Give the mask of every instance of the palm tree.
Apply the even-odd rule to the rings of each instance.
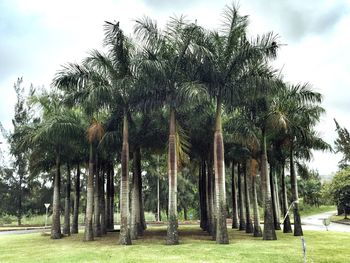
[[[205,61],[202,70],[202,76],[207,85],[209,92],[216,100],[216,117],[214,139],[214,158],[215,176],[217,203],[216,202],[217,213],[216,239],[217,243],[225,244],[229,242],[228,240],[226,224],[226,213],[225,204],[226,200],[225,187],[224,158],[224,153],[222,133],[222,104],[233,106],[237,105],[240,87],[245,86],[250,76],[250,68],[251,62],[257,60],[275,56],[277,47],[275,37],[270,33],[262,37],[258,37],[255,42],[249,42],[246,37],[246,31],[248,23],[248,17],[240,15],[236,6],[225,8],[224,15],[224,20],[223,35],[216,32],[211,32],[208,38],[207,45],[212,55],[210,60]]]
[[[53,209],[51,233],[51,239],[57,239],[61,238],[61,231],[60,216],[61,212],[60,203],[61,169],[61,160],[64,153],[70,151],[68,150],[72,139],[82,136],[83,130],[80,119],[80,117],[75,111],[66,109],[60,105],[58,95],[54,94],[45,94],[45,93],[40,96],[35,96],[31,98],[32,103],[38,104],[43,110],[43,117],[39,123],[34,128],[29,138],[28,139],[34,144],[43,144],[49,146],[50,151],[55,151],[56,167],[56,171],[54,179],[53,204]]]
[[[260,219],[258,205],[256,183],[257,172],[258,164],[257,160],[256,160],[252,158],[250,161],[250,171],[252,182],[252,191],[253,203],[254,227],[254,231],[253,233],[254,237],[262,237],[262,232],[260,224]]]
[[[317,135],[312,129],[319,120],[320,116],[324,111],[324,109],[318,105],[322,100],[322,95],[312,90],[309,84],[290,85],[285,85],[284,89],[281,89],[280,92],[272,105],[272,115],[276,116],[285,123],[286,133],[286,139],[288,139],[291,185],[293,205],[294,223],[294,235],[297,236],[303,235],[299,211],[297,179],[295,169],[295,158],[296,152],[300,157],[304,154],[303,158],[310,156],[310,150],[311,148],[323,150],[327,150],[331,147],[321,139]]]
[[[167,241],[165,242],[170,245],[178,244],[177,199],[177,166],[178,160],[177,153],[182,150],[179,147],[180,143],[177,138],[176,121],[176,109],[180,108],[187,101],[194,101],[203,96],[204,90],[194,80],[194,76],[190,76],[190,72],[194,72],[196,66],[194,58],[200,57],[204,52],[200,45],[194,42],[202,35],[202,29],[195,24],[190,24],[185,21],[183,17],[171,19],[167,26],[165,31],[158,30],[156,23],[147,17],[136,21],[135,31],[143,43],[142,50],[143,54],[142,65],[142,70],[146,73],[147,79],[144,84],[143,97],[147,99],[143,102],[146,107],[153,108],[161,108],[165,105],[169,112],[169,126],[168,159],[169,197]]]
[[[87,57],[82,65],[70,64],[58,73],[54,81],[54,85],[70,91],[75,99],[84,103],[88,110],[97,112],[98,107],[109,108],[112,112],[117,109],[121,110],[124,115],[122,122],[124,127],[123,128],[122,165],[121,204],[121,224],[120,243],[126,245],[131,244],[128,222],[129,213],[128,190],[128,173],[129,154],[128,131],[128,116],[131,106],[131,90],[134,86],[136,76],[134,64],[133,47],[131,41],[125,37],[123,32],[119,26],[119,22],[115,23],[105,22],[105,35],[104,44],[108,49],[108,53],[104,54],[96,50],[92,51],[89,57]]]
[[[99,181],[98,172],[98,162],[97,147],[104,134],[104,129],[102,123],[93,118],[91,123],[87,131],[87,139],[89,143],[89,170],[87,184],[87,199],[86,212],[85,229],[84,238],[87,242],[93,240],[94,235],[93,226],[93,215],[95,210],[95,233],[97,237],[101,235],[100,231],[99,202],[98,196],[95,195],[98,194],[98,179]],[[95,184],[95,189],[93,188]]]
[[[70,222],[71,204],[71,172],[70,165],[71,164],[67,163],[67,170],[66,190],[65,202],[64,217],[64,221],[63,234],[68,235],[68,237],[71,233],[70,228]]]
[[[227,122],[225,129],[228,134],[228,139],[236,144],[233,152],[234,158],[245,160],[247,164],[247,170],[251,183],[251,188],[253,200],[253,207],[254,229],[250,218],[249,195],[246,185],[247,179],[245,177],[245,187],[246,219],[239,224],[242,225],[243,230],[245,229],[248,234],[253,232],[255,237],[261,237],[262,235],[260,223],[256,185],[256,181],[258,165],[257,158],[258,160],[259,154],[260,143],[259,141],[260,133],[252,119],[252,115],[248,107],[236,109],[233,113],[229,113],[229,119]],[[242,213],[241,217],[244,218],[244,214]]]

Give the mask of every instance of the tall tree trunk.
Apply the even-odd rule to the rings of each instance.
[[[280,194],[278,182],[277,175],[278,175],[277,170],[276,170],[274,174],[273,181],[274,179],[275,192],[276,202],[277,208],[276,206],[277,210],[277,215],[278,221],[279,227],[280,225],[281,213],[280,198]],[[280,230],[282,228],[278,229]]]
[[[202,158],[201,160],[199,172],[199,179],[200,207],[200,216],[201,214],[200,226],[202,229],[206,231],[208,228],[207,208],[206,195],[207,195],[206,186],[206,169],[205,160]]]
[[[67,164],[67,174],[66,191],[65,202],[64,221],[63,234],[70,236],[70,222],[71,204],[71,200],[70,196],[71,188],[71,181],[70,166],[71,165]]]
[[[249,161],[245,161],[243,170],[244,176],[244,186],[245,198],[246,224],[246,233],[253,233],[253,225],[250,212],[250,202],[249,191],[247,173],[247,168],[246,163]]]
[[[140,210],[139,208],[140,214],[140,219],[141,227],[139,230],[139,235],[143,235],[143,231],[147,229],[147,226],[145,218],[144,203],[142,190],[143,188],[142,180],[141,157],[141,151],[138,153],[140,154],[140,158],[138,160],[139,163],[138,164],[139,170],[137,175],[138,175],[139,188],[138,186],[139,193],[139,204]]]
[[[101,219],[100,200],[100,185],[101,163],[97,156],[99,155],[97,153],[96,157],[95,176],[94,196],[94,234],[96,237],[100,237],[102,236],[101,229]]]
[[[239,226],[238,212],[237,201],[237,193],[235,177],[234,168],[235,170],[235,163],[236,162],[232,161],[232,179],[231,183],[232,201],[232,226],[233,230],[235,228],[237,229]]]
[[[246,220],[244,210],[244,200],[242,184],[242,179],[241,181],[242,175],[242,170],[241,172],[242,164],[240,163],[238,163],[238,192],[239,210],[239,230],[241,231],[246,229]]]
[[[292,198],[293,202],[294,202],[293,206],[294,222],[294,236],[302,236],[303,234],[301,223],[301,220],[298,207],[298,190],[297,181],[294,164],[294,147],[293,142],[291,139],[290,154],[290,170]]]
[[[159,161],[159,154],[157,157],[157,222],[161,221],[160,220],[160,178]]]
[[[270,165],[270,171],[269,175],[270,179],[271,195],[273,211],[273,215],[274,223],[275,230],[281,230],[280,223],[280,221],[278,213],[278,209],[276,193],[276,186],[274,182],[275,167],[274,165]]]
[[[208,219],[208,233],[212,236],[213,236],[214,226],[213,215],[214,217],[213,208],[213,186],[212,171],[211,173],[212,168],[212,164],[210,160],[210,152],[212,151],[208,151],[207,164],[207,193],[208,199],[207,203]]]
[[[119,239],[121,245],[131,245],[131,241],[129,225],[128,226],[129,220],[129,185],[128,178],[129,170],[128,166],[129,162],[129,154],[128,131],[128,126],[127,113],[124,109],[123,128],[123,141],[121,158],[122,172],[121,177],[120,200],[120,212],[121,218],[120,223],[121,221],[120,232],[120,241]]]
[[[131,239],[137,239],[139,235],[142,235],[143,229],[141,223],[140,200],[140,195],[139,197],[140,191],[140,184],[139,180],[142,178],[140,178],[141,170],[141,162],[140,149],[139,147],[135,147],[135,149],[133,153],[133,176],[132,185],[131,208],[131,226],[130,231]]]
[[[256,179],[257,173],[258,163],[255,159],[251,159],[250,169],[250,173],[252,182],[252,188],[253,206],[254,226],[254,237],[262,237],[262,232],[260,224],[260,218],[258,206],[258,202],[256,184]]]
[[[22,193],[23,189],[22,191],[23,176],[22,172],[18,172],[20,173],[19,178],[19,183],[18,200],[18,205],[17,216],[17,220],[18,226],[21,226],[22,210]],[[23,169],[18,169],[21,170]]]
[[[94,199],[94,183],[95,161],[96,161],[95,154],[95,147],[93,143],[90,143],[89,164],[89,170],[87,182],[87,193],[86,208],[85,225],[84,240],[86,241],[90,241],[94,240],[93,227],[93,221]]]
[[[177,168],[176,147],[175,114],[175,109],[171,108],[170,111],[170,123],[169,134],[168,157],[168,175],[169,181],[168,214],[169,212],[168,219],[167,239],[166,243],[169,245],[179,244],[178,233],[178,229],[177,206]]]
[[[285,178],[285,166],[284,161],[283,161],[281,169],[281,180],[282,198],[282,204],[283,218],[285,218],[283,224],[283,232],[286,233],[292,233],[292,229],[289,215],[288,206],[288,202],[286,185]],[[287,213],[288,211],[288,215]]]
[[[111,170],[109,162],[107,162],[106,167],[106,209],[105,207],[106,213],[106,229],[109,230],[113,229],[113,227],[111,223]]]
[[[114,201],[115,193],[114,176],[114,167],[112,161],[110,164],[110,199],[110,211],[111,209],[110,218],[110,223],[111,229],[114,229]]]
[[[216,242],[219,244],[228,244],[229,240],[227,231],[226,216],[226,203],[225,180],[225,176],[224,153],[224,148],[222,131],[221,116],[221,99],[218,97],[217,101],[216,120],[214,138],[214,159],[215,181],[216,207],[216,217],[217,221],[216,232]]]
[[[216,203],[215,184],[215,177],[213,173],[213,151],[214,150],[210,151],[208,161],[208,176],[210,179],[210,193],[211,221],[212,222],[211,229],[211,234],[213,238],[213,240],[216,240],[216,227],[217,223],[216,218]]]
[[[263,239],[266,240],[276,240],[277,238],[274,225],[273,212],[271,193],[270,183],[270,179],[268,171],[267,152],[266,140],[266,136],[265,129],[263,129],[262,132],[262,138],[263,142],[262,143],[261,166],[262,189],[263,194],[264,210],[264,222]]]
[[[56,171],[54,179],[53,200],[53,209],[52,220],[51,235],[51,239],[60,239],[61,237],[61,233],[60,214],[61,210],[60,203],[60,193],[61,177],[60,168],[61,164],[60,155],[60,151],[61,150],[57,149],[56,156]]]
[[[80,196],[80,166],[78,162],[77,167],[77,169],[75,185],[74,207],[73,213],[73,217],[71,233],[73,234],[77,234],[78,232],[78,226],[79,214]]]
[[[100,208],[101,228],[101,233],[102,235],[106,235],[107,234],[106,215],[106,208],[105,189],[104,184],[105,186],[105,174],[106,172],[105,165],[104,165],[100,167],[104,169],[101,169],[99,189]]]
[[[203,211],[204,213],[202,206],[203,208],[203,197],[202,190],[203,185],[202,182],[202,167],[201,163],[199,163],[198,168],[198,188],[199,206],[199,211],[200,223],[200,227],[203,231],[204,230],[203,221]]]

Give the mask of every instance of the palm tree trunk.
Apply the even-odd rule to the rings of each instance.
[[[250,169],[251,173],[252,187],[253,207],[254,225],[254,237],[262,237],[262,232],[260,224],[260,218],[258,206],[258,202],[256,185],[257,167],[257,162],[255,159],[251,159]]]
[[[131,207],[131,226],[130,231],[131,239],[137,239],[139,235],[142,235],[143,229],[141,223],[140,203],[140,199],[139,194],[140,194],[139,187],[140,189],[140,184],[139,180],[140,178],[139,174],[141,173],[140,158],[140,148],[136,146],[133,155],[133,177],[132,186]]]
[[[228,244],[229,242],[227,230],[226,217],[226,203],[225,180],[225,175],[224,152],[224,148],[222,131],[221,116],[221,99],[218,97],[217,101],[216,120],[214,138],[214,159],[215,181],[216,207],[216,217],[217,221],[216,232],[216,242],[219,244]]]
[[[203,168],[201,164],[199,164],[198,167],[198,189],[199,205],[199,209],[200,223],[200,227],[203,231],[204,230],[203,221],[203,202],[202,186],[203,188],[202,179],[202,168]]]
[[[23,188],[22,190],[23,176],[24,176],[22,172],[20,172],[19,176],[18,189],[19,187],[18,196],[18,205],[17,216],[17,220],[18,226],[21,226],[22,212],[22,202]]]
[[[131,241],[129,225],[128,226],[129,220],[129,186],[128,177],[129,171],[128,167],[129,163],[129,154],[128,131],[128,126],[127,113],[125,109],[124,113],[123,124],[123,139],[121,159],[122,172],[121,177],[120,200],[120,213],[121,217],[120,224],[120,241],[119,239],[121,245],[131,245]]]
[[[261,166],[262,189],[263,195],[263,199],[265,207],[264,208],[264,224],[263,239],[266,240],[276,240],[277,238],[274,225],[273,212],[271,193],[270,183],[270,179],[268,171],[267,152],[266,140],[266,136],[265,129],[262,129],[262,138],[263,142],[262,143]]]
[[[114,176],[114,168],[113,163],[110,163],[110,206],[109,204],[111,212],[110,215],[110,223],[111,229],[114,229],[114,197],[115,193]]]
[[[93,229],[93,216],[94,194],[94,182],[95,162],[96,160],[95,155],[95,151],[93,143],[90,143],[89,164],[89,171],[87,183],[87,190],[86,211],[85,225],[84,240],[86,241],[90,241],[94,240]]]
[[[113,229],[112,225],[111,224],[111,171],[109,162],[107,162],[106,169],[106,209],[106,229],[109,230]]]
[[[293,205],[294,223],[294,236],[302,236],[303,234],[302,228],[301,225],[301,221],[298,206],[298,190],[297,181],[294,164],[294,152],[293,141],[291,141],[290,152],[290,171],[291,183],[292,199],[294,203]]]
[[[159,163],[159,154],[157,157],[157,222],[161,221],[160,220],[160,180]]]
[[[213,151],[214,150],[210,151],[208,161],[208,176],[210,179],[210,196],[211,224],[211,233],[213,240],[216,240],[216,222],[217,224],[216,217],[216,203],[215,184],[215,175],[214,177],[212,166],[213,168]]]
[[[168,208],[168,220],[167,239],[166,244],[170,245],[179,244],[178,235],[178,229],[177,206],[177,170],[176,147],[175,122],[175,109],[171,108],[170,111],[170,123],[169,134],[168,157],[168,167],[169,189],[169,195],[168,199],[169,203]]]
[[[239,213],[239,230],[241,231],[246,229],[246,220],[244,210],[244,201],[242,184],[241,179],[242,176],[240,175],[242,174],[241,170],[242,164],[240,163],[238,163],[238,189]]]
[[[100,202],[101,228],[101,233],[102,235],[106,235],[107,234],[106,215],[106,205],[104,185],[105,185],[105,175],[106,171],[105,166],[104,164],[103,169],[101,169],[100,181],[99,188],[100,188],[99,192]]]
[[[288,202],[286,185],[285,178],[285,172],[284,170],[285,166],[284,161],[283,161],[281,169],[281,181],[282,187],[281,185],[282,193],[282,203],[283,217],[285,217],[285,219],[283,223],[283,232],[286,233],[292,233],[292,229],[291,225],[290,220],[288,209]],[[288,211],[288,215],[287,213]]]
[[[201,214],[200,226],[202,229],[206,231],[208,228],[207,208],[206,195],[207,197],[206,184],[206,168],[205,161],[202,157],[199,172],[199,183],[200,207],[200,216]]]
[[[234,169],[235,167],[235,163],[233,159],[232,164],[232,179],[231,183],[232,201],[232,227],[233,229],[236,228],[236,230],[239,226],[238,214],[237,199],[237,193],[235,177]]]
[[[74,200],[73,217],[71,233],[73,234],[77,234],[78,232],[78,225],[79,213],[80,195],[80,166],[78,162],[77,167],[77,171],[75,185],[75,193]]]
[[[214,219],[213,206],[213,187],[212,164],[211,157],[212,151],[209,150],[208,152],[207,163],[207,178],[208,182],[207,185],[208,205],[208,233],[213,236],[214,228],[214,224],[213,217]]]
[[[275,191],[276,203],[277,206],[276,206],[278,222],[279,226],[280,226],[281,213],[280,196],[279,186],[277,176],[278,175],[277,170],[276,170],[274,174],[273,180],[274,180]],[[281,229],[280,227],[279,231]]]
[[[248,161],[245,161],[243,170],[244,178],[244,189],[245,195],[246,221],[246,233],[253,233],[253,225],[250,212],[250,201],[248,183],[246,162]]]
[[[274,182],[275,166],[270,165],[270,171],[269,175],[270,179],[271,195],[273,211],[274,224],[275,230],[281,230],[279,218],[278,214],[278,210],[276,192],[276,186]]]
[[[71,165],[67,164],[67,174],[66,191],[65,202],[64,221],[63,234],[70,236],[70,221],[71,203],[70,197],[71,187],[71,181],[70,166]]]
[[[100,182],[101,164],[96,154],[95,178],[94,195],[94,234],[96,237],[100,237],[102,236],[101,229],[101,220],[100,201]]]
[[[56,156],[56,171],[54,179],[53,204],[52,224],[51,231],[51,239],[60,239],[61,237],[61,233],[60,214],[61,210],[60,205],[60,191],[61,177],[60,168],[61,164],[60,155],[60,151],[61,150],[57,149]]]
[[[143,231],[147,229],[147,226],[145,218],[144,203],[142,190],[143,188],[142,180],[141,157],[141,149],[139,152],[140,157],[138,159],[138,174],[137,172],[138,177],[139,187],[138,186],[139,194],[139,204],[140,210],[139,208],[140,214],[140,221],[141,227],[139,230],[139,235],[143,235]]]

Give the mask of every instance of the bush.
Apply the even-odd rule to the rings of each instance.
[[[343,210],[345,214],[345,218],[350,211],[350,167],[348,167],[338,172],[334,177],[331,184],[331,189],[332,197],[336,204],[339,210]]]
[[[0,225],[11,224],[12,222],[13,221],[11,216],[8,215],[4,215],[0,217]]]

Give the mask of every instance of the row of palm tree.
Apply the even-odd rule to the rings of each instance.
[[[33,164],[40,159],[51,160],[47,168],[57,165],[54,180],[52,238],[61,238],[60,217],[60,167],[64,161],[68,166],[88,163],[85,233],[84,239],[90,241],[106,232],[107,222],[111,223],[112,205],[104,206],[110,199],[113,166],[118,160],[121,164],[120,213],[120,243],[127,246],[145,230],[143,210],[141,170],[142,148],[156,153],[165,149],[165,130],[168,134],[168,179],[169,187],[167,245],[178,244],[177,189],[177,170],[191,160],[200,164],[199,188],[201,196],[201,226],[210,233],[219,244],[229,244],[226,221],[227,215],[226,203],[225,164],[232,164],[233,228],[238,226],[238,210],[240,214],[239,227],[260,237],[262,233],[259,222],[257,186],[259,180],[264,204],[264,222],[263,239],[268,240],[276,239],[277,217],[277,197],[273,174],[278,171],[282,181],[283,214],[287,213],[288,204],[285,187],[284,169],[289,162],[295,227],[294,235],[302,235],[298,203],[297,178],[294,167],[296,159],[308,159],[311,155],[311,149],[326,149],[330,147],[315,133],[314,127],[324,110],[320,107],[322,96],[307,85],[288,85],[269,64],[276,56],[280,46],[276,35],[269,33],[249,39],[247,35],[248,17],[240,15],[235,5],[225,8],[221,30],[208,30],[182,17],[170,19],[164,29],[159,28],[156,22],[147,17],[135,21],[135,38],[126,37],[119,23],[105,22],[104,52],[94,50],[79,64],[68,63],[59,71],[53,81],[53,93],[36,96],[32,100],[43,108],[41,119],[28,128],[27,146],[32,148]],[[129,203],[129,155],[132,151],[133,167],[131,210]],[[66,202],[67,217],[64,233],[69,234],[69,202]],[[235,164],[238,164],[238,203],[236,193]],[[290,225],[288,215],[284,222],[285,232],[289,232]],[[250,188],[252,192],[253,222],[250,213]],[[109,193],[104,194],[105,176],[107,177]],[[164,114],[169,121],[168,128],[164,128]],[[69,177],[66,192],[70,192]]]

